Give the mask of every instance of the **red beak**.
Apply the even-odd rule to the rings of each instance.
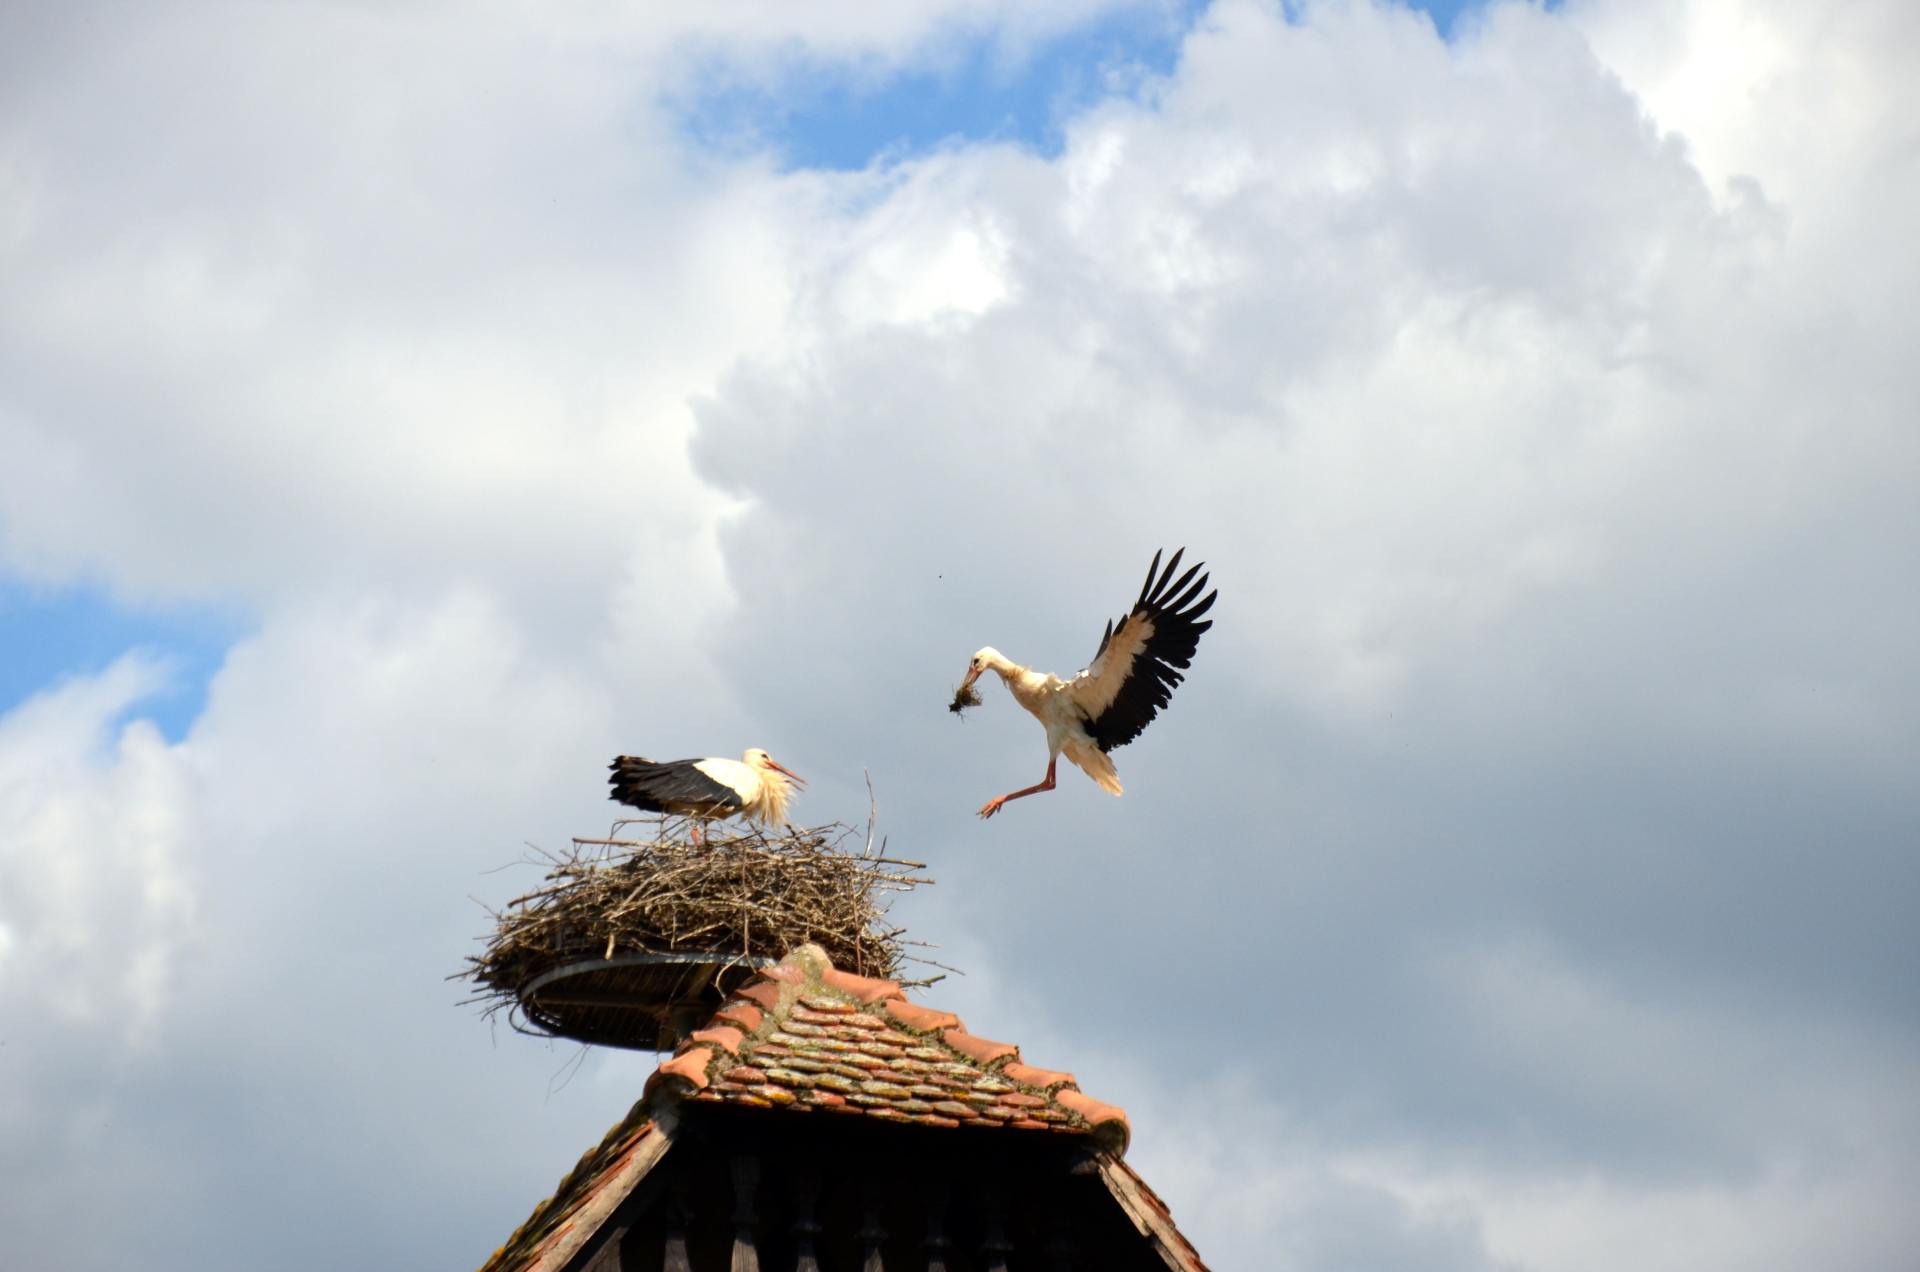
[[[971,686],[978,678],[983,673],[983,669],[977,669],[970,666],[964,678],[963,686]]]
[[[783,774],[803,786],[807,784],[805,780],[778,763],[768,759],[768,767]]]

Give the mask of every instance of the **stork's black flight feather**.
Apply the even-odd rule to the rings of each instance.
[[[708,816],[725,817],[739,812],[743,805],[740,793],[700,771],[694,759],[657,763],[643,757],[621,756],[611,762],[610,794],[614,800],[646,811],[660,813],[680,813],[692,808],[703,810]]]
[[[1181,670],[1189,667],[1201,635],[1211,627],[1211,621],[1200,621],[1217,598],[1217,590],[1200,597],[1211,576],[1200,573],[1205,563],[1196,564],[1174,581],[1184,547],[1161,570],[1161,553],[1156,553],[1136,604],[1124,618],[1108,624],[1093,662],[1074,682],[1075,697],[1084,710],[1086,731],[1104,753],[1133,741],[1169,702],[1171,689],[1183,681]]]

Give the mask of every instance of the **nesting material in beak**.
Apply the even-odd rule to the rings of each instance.
[[[964,710],[982,705],[982,700],[973,686],[973,681],[970,676],[956,690],[949,708],[950,712],[963,715]]]

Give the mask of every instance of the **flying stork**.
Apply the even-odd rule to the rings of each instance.
[[[718,758],[690,759],[658,763],[642,757],[621,756],[611,762],[611,799],[646,811],[695,818],[694,839],[699,842],[701,821],[722,820],[741,814],[763,825],[784,824],[793,781],[805,786],[805,781],[773,760],[765,750],[748,749],[740,761]]]
[[[1173,581],[1184,547],[1160,570],[1161,553],[1156,552],[1139,597],[1131,611],[1116,624],[1110,621],[1092,663],[1069,681],[1014,663],[990,646],[974,654],[952,710],[977,700],[970,687],[988,669],[998,673],[1017,702],[1040,720],[1047,732],[1049,764],[1042,783],[990,800],[978,813],[988,819],[1009,801],[1055,788],[1057,758],[1063,753],[1106,791],[1119,796],[1123,790],[1108,752],[1133,740],[1170,700],[1170,691],[1184,679],[1179,670],[1189,667],[1201,635],[1213,624],[1199,619],[1213,606],[1217,590],[1195,601],[1208,582],[1201,562]]]

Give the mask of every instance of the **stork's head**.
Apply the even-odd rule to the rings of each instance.
[[[756,770],[777,772],[802,785],[806,784],[804,780],[772,759],[770,755],[762,749],[754,748],[746,751],[743,756],[743,762]]]
[[[790,781],[804,786],[804,780],[774,761],[764,749],[748,749],[743,755],[743,762],[762,776],[758,792],[749,802],[745,810],[749,817],[764,824],[773,825],[785,822],[787,805],[791,792]],[[767,779],[769,773],[781,774],[781,778]]]
[[[964,686],[970,686],[985,672],[999,663],[1004,664],[1007,660],[993,647],[984,647],[972,657],[964,681]]]

